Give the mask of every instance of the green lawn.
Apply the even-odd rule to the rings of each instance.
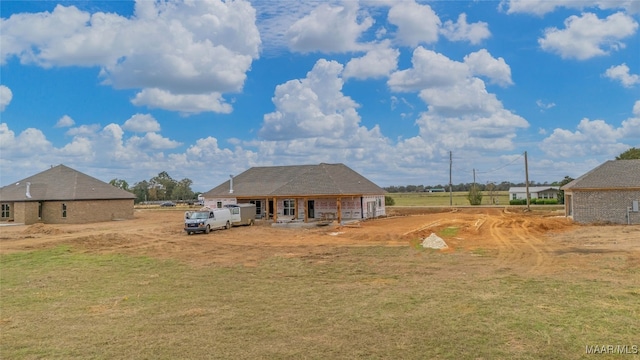
[[[118,255],[94,255],[77,252],[67,246],[1,256],[0,353],[1,359],[273,359],[294,358],[323,359],[585,359],[585,345],[638,344],[640,331],[640,269],[603,262],[599,273],[582,274],[575,268],[576,276],[521,276],[504,269],[492,268],[493,259],[480,251],[443,253],[412,247],[329,247],[321,259],[274,257],[254,267],[192,267],[176,262]]]

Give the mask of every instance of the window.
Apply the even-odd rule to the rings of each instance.
[[[286,215],[295,216],[295,200],[289,199],[288,200],[284,200],[284,207],[283,214]]]
[[[41,219],[42,217],[42,212],[43,204],[42,202],[38,202],[38,218]]]
[[[62,218],[66,218],[67,216],[67,205],[63,203],[62,206]]]
[[[512,200],[516,200],[517,198],[517,194],[513,193],[512,196]]]
[[[222,203],[223,202],[219,201],[216,203],[216,207],[218,208],[222,208]]]
[[[1,207],[1,217],[4,218],[9,218],[10,216],[10,204],[2,204]]]

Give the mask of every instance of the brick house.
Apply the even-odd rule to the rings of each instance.
[[[40,173],[0,188],[0,221],[5,221],[28,224],[40,222],[56,224],[71,223],[86,223],[133,218],[134,195],[128,192],[63,165],[58,165]]]
[[[580,223],[588,223],[599,222],[625,224],[640,224],[640,212],[638,212],[638,203],[640,199],[640,160],[612,160],[604,163],[562,187],[565,198],[565,214]]]
[[[228,204],[249,203],[256,204],[256,217],[278,221],[289,221],[298,220],[306,222],[331,219],[337,219],[339,223],[344,219],[366,219],[385,215],[385,191],[358,173],[343,164],[330,164],[322,163],[318,165],[309,165],[253,167],[223,183],[203,194],[205,206],[218,208]]]

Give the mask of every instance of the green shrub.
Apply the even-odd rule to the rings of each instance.
[[[470,190],[468,194],[467,198],[469,201],[470,205],[481,205],[482,201],[482,192],[475,186],[473,186]]]
[[[391,206],[395,205],[395,201],[391,196],[385,195],[385,206]]]

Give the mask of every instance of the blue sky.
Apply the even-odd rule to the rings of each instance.
[[[198,0],[194,1],[3,1],[0,7],[0,182],[3,186],[61,163],[105,181],[118,177],[132,185],[166,170],[174,179],[191,178],[194,191],[206,191],[252,166],[343,163],[382,186],[414,184],[437,185],[449,182],[449,151],[453,153],[453,184],[471,182],[475,168],[477,182],[524,181],[524,151],[528,154],[529,180],[551,182],[578,176],[631,147],[640,147],[640,2],[631,0],[431,1],[222,1]]]

